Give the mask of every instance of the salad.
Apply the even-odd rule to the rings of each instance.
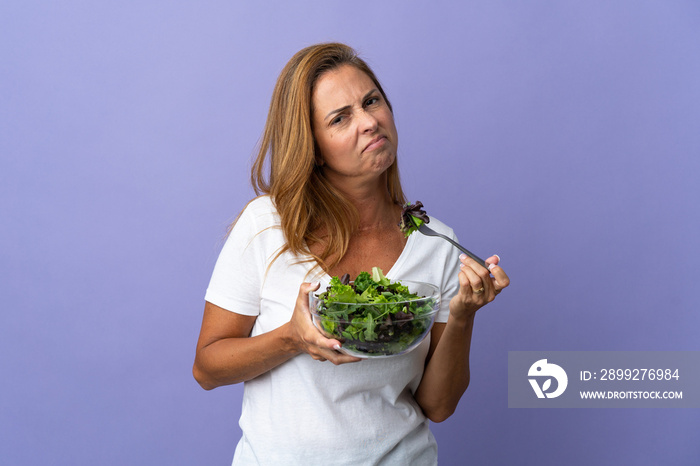
[[[362,272],[351,282],[348,273],[340,278],[333,276],[327,289],[312,300],[312,311],[317,327],[343,342],[343,349],[352,355],[364,356],[401,354],[415,347],[431,327],[437,309],[438,299],[438,289],[432,285],[415,282],[410,283],[415,288],[423,287],[429,296],[421,296],[411,292],[407,286],[398,281],[392,282],[384,275],[381,269],[374,267],[372,273]]]
[[[407,237],[418,229],[423,223],[429,223],[430,220],[426,212],[424,211],[422,202],[418,201],[414,205],[409,202],[404,205],[399,226],[406,237]]]

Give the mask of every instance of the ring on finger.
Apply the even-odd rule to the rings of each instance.
[[[473,294],[479,295],[483,293],[484,291],[484,287],[482,286],[481,288],[473,290]]]

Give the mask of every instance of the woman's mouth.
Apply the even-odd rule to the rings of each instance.
[[[367,146],[363,149],[363,152],[371,151],[381,147],[385,144],[387,140],[385,136],[381,135],[380,135],[371,140]]]

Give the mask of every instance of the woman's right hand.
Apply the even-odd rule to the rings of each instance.
[[[317,282],[314,283],[302,283],[298,295],[292,317],[289,324],[292,337],[299,351],[307,353],[314,359],[320,361],[329,361],[337,365],[345,363],[356,362],[361,361],[361,359],[344,354],[335,349],[340,348],[341,342],[335,339],[326,338],[313,323],[309,307],[309,293],[318,290],[321,285]]]

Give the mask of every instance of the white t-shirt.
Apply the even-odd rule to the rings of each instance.
[[[429,343],[427,339],[408,354],[387,358],[371,359],[339,366],[314,360],[307,354],[302,354],[245,383],[240,425],[243,435],[236,448],[233,465],[395,465],[437,465],[437,446],[424,414],[412,395],[421,379]],[[239,218],[220,254],[204,299],[231,312],[257,317],[251,336],[271,331],[290,320],[301,282],[320,281],[322,291],[331,278],[317,267],[311,275],[312,263],[298,263],[298,258],[287,251],[270,264],[285,242],[278,215],[269,195],[252,200]],[[386,275],[389,279],[422,281],[437,285],[442,292],[441,307],[436,322],[446,322],[449,312],[449,300],[458,290],[459,252],[446,241],[415,233],[410,236],[400,257]],[[430,227],[455,239],[451,229],[432,217]]]

